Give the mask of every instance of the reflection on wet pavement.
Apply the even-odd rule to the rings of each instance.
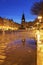
[[[28,39],[27,41],[27,39],[23,41],[22,40],[18,40],[11,42],[13,43],[9,43],[7,42],[8,43],[5,42],[1,43],[0,46],[0,65],[36,65],[36,45],[34,40],[32,39]]]

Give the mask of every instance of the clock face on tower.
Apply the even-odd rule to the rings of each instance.
[[[26,21],[24,19],[21,21]]]

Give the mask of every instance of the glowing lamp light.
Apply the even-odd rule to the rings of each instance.
[[[38,29],[36,33],[37,37],[37,43],[41,43],[40,38],[40,33]]]
[[[38,16],[38,19],[42,19],[42,16]]]
[[[38,16],[39,22],[41,22],[42,16]]]
[[[39,30],[38,29],[36,33],[37,37],[37,65],[43,65],[43,43],[41,38],[43,37],[41,36],[40,35],[41,31]],[[40,24],[42,17],[43,16],[38,16],[39,22],[38,21],[37,25]],[[40,29],[39,26],[38,28]]]

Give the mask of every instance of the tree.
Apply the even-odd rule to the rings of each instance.
[[[41,15],[43,18],[43,1],[39,1],[41,2],[35,2],[32,7],[31,9],[31,13],[34,15],[38,15],[36,16]]]

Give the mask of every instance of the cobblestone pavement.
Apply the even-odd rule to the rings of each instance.
[[[33,39],[29,39],[27,40],[28,39],[24,40],[24,41],[20,39],[21,40],[17,40],[10,43],[3,41],[0,45],[0,65],[36,65],[36,44],[34,43],[36,43]]]

